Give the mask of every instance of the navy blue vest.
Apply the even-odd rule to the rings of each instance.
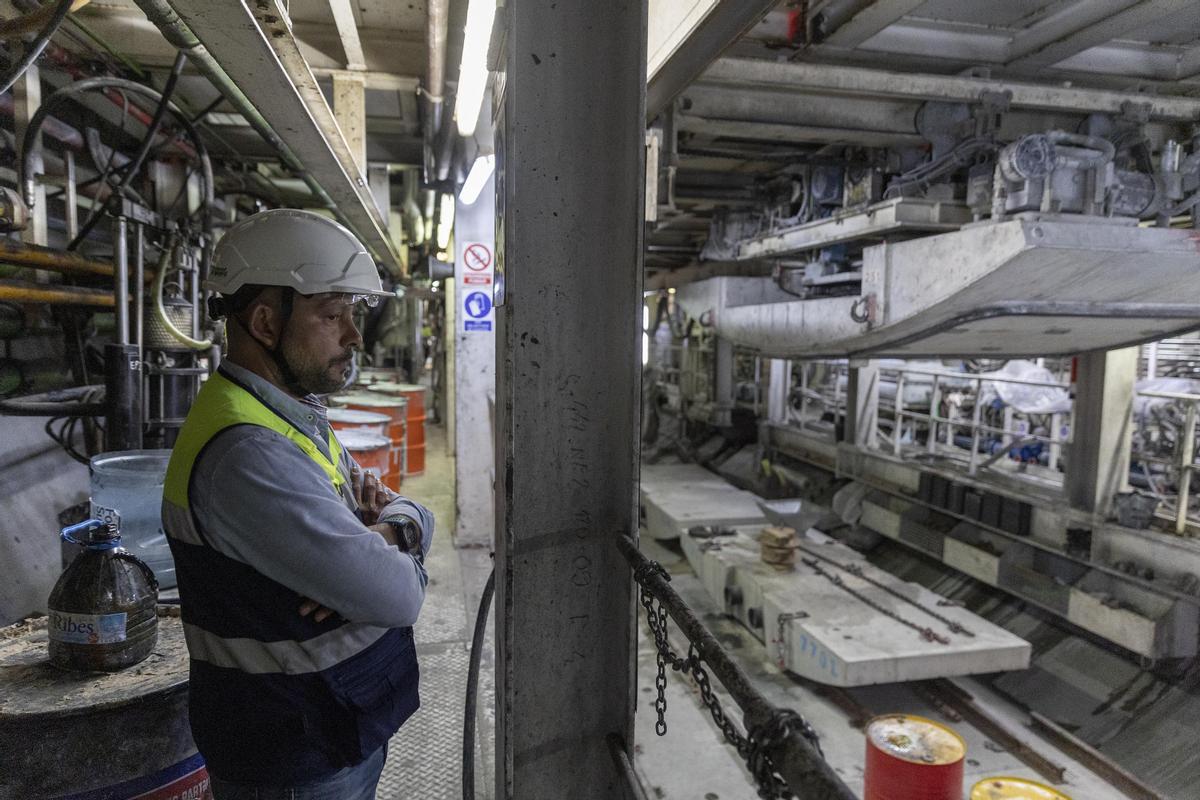
[[[419,707],[419,674],[411,628],[383,629],[349,623],[332,616],[321,624],[299,614],[300,594],[206,544],[202,522],[190,511],[164,501],[164,524],[176,567],[182,614],[191,654],[189,711],[193,738],[212,775],[229,782],[287,786],[310,782],[362,761],[380,748]],[[319,668],[305,667],[305,658],[320,664]]]

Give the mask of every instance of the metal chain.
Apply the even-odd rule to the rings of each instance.
[[[856,577],[869,583],[904,602],[917,608],[924,613],[945,625],[951,632],[973,638],[975,634],[960,623],[944,616],[930,609],[913,599],[899,592],[883,583],[868,576],[859,565],[841,563],[797,543],[797,548],[814,557],[839,568]]]
[[[924,627],[903,617],[896,612],[888,608],[850,587],[838,576],[824,570],[816,558],[803,558],[802,562],[835,585],[878,612],[918,632],[925,641],[935,642],[946,645],[950,644],[950,640],[934,631],[928,627]]]
[[[690,645],[686,657],[682,657],[671,648],[668,638],[668,613],[645,586],[646,580],[652,573],[670,581],[670,575],[656,562],[651,561],[634,570],[634,579],[641,586],[640,601],[646,612],[647,622],[655,641],[657,667],[655,708],[657,715],[655,730],[658,736],[666,734],[666,665],[691,676],[699,689],[702,703],[708,710],[717,727],[746,763],[758,786],[757,795],[765,800],[788,800],[795,796],[786,783],[778,774],[768,753],[796,731],[804,736],[820,754],[819,736],[804,718],[790,709],[779,709],[762,725],[744,737],[726,715],[713,689],[701,655]]]

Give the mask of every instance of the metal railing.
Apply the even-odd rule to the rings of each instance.
[[[1136,417],[1135,424],[1139,429],[1135,442],[1143,446],[1136,447],[1132,457],[1143,465],[1143,470],[1151,489],[1160,500],[1168,500],[1170,492],[1156,487],[1149,471],[1145,469],[1145,465],[1159,465],[1164,472],[1175,471],[1177,475],[1177,488],[1173,510],[1168,506],[1167,513],[1157,512],[1158,516],[1172,521],[1175,534],[1182,535],[1186,533],[1189,520],[1192,475],[1200,466],[1196,459],[1196,443],[1197,421],[1200,410],[1200,395],[1170,392],[1144,391],[1137,393],[1139,397],[1151,400],[1165,400],[1183,407],[1183,419],[1170,454],[1157,454],[1149,451],[1143,444],[1148,440],[1143,434],[1148,423],[1146,411]]]
[[[1014,447],[1041,442],[1048,447],[1047,465],[1050,470],[1057,470],[1064,446],[1070,442],[1072,413],[1024,414],[1006,404],[999,426],[984,420],[984,403],[978,402],[985,382],[1067,390],[1068,386],[1062,382],[1029,380],[1002,376],[913,367],[885,367],[878,371],[894,393],[891,397],[879,397],[874,415],[877,435],[897,457],[905,452],[905,427],[910,433],[906,443],[930,454],[951,452],[959,455],[964,448],[955,444],[956,433],[965,432],[970,438],[967,470],[972,475],[989,466]],[[850,365],[845,361],[808,361],[801,364],[789,362],[785,374],[790,385],[799,366],[798,408],[789,405],[787,421],[804,429],[816,427],[813,422],[827,414],[832,416],[833,428],[828,431],[831,436],[847,414],[846,386]],[[915,385],[929,388],[921,402],[911,402],[905,398],[906,389]],[[829,371],[824,380],[813,384],[810,373],[812,364],[819,364]],[[990,436],[1000,439],[1000,448],[990,456],[982,452],[985,439]],[[952,396],[958,393],[971,402],[970,415],[957,415],[953,409],[967,405]],[[1049,417],[1043,433],[1034,427],[1031,417]],[[814,406],[822,410],[814,415]]]
[[[1024,414],[1005,403],[1000,426],[992,425],[983,420],[983,389],[985,383],[1001,383],[1010,385],[1067,390],[1068,386],[1055,381],[1028,380],[995,375],[906,367],[880,369],[880,375],[894,376],[895,393],[890,403],[880,399],[879,410],[891,411],[891,448],[894,455],[902,455],[904,439],[903,432],[905,419],[913,422],[911,442],[918,446],[918,422],[925,423],[924,451],[935,455],[940,445],[958,451],[954,441],[956,430],[966,428],[970,435],[968,474],[975,475],[980,468],[986,468],[1016,447],[1040,442],[1048,447],[1048,469],[1056,470],[1064,445],[1070,443],[1070,413]],[[952,410],[943,415],[941,411],[945,389],[964,391],[966,396],[973,396],[970,420],[954,415]],[[930,385],[928,402],[921,404],[929,410],[922,412],[906,407],[905,390],[915,377],[928,379],[918,381],[919,386]],[[981,463],[981,447],[987,434],[1000,438],[999,448]],[[1032,416],[1050,416],[1044,433],[1040,433],[1032,426]],[[886,418],[877,413],[877,424],[882,424]]]

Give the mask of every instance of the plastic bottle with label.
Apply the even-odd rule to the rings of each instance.
[[[117,525],[91,519],[61,530],[62,538],[85,548],[61,575],[48,598],[50,663],[68,669],[90,671],[116,671],[140,662],[148,656],[157,643],[157,603],[158,585],[153,572],[145,563],[123,549]]]

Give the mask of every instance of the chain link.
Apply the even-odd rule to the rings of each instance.
[[[668,582],[670,575],[656,562],[650,561],[634,569],[634,578],[641,588],[640,601],[646,612],[647,623],[654,638],[657,652],[656,697],[654,704],[657,716],[655,728],[657,736],[666,734],[666,667],[691,676],[699,689],[701,700],[717,727],[747,765],[758,786],[757,795],[765,800],[787,800],[796,796],[777,772],[768,753],[788,739],[794,731],[807,739],[818,754],[822,754],[818,735],[803,717],[791,709],[777,709],[768,720],[744,736],[726,715],[713,689],[701,656],[691,644],[686,656],[681,656],[671,648],[668,638],[668,615],[666,609],[645,586],[649,575],[656,575]]]

